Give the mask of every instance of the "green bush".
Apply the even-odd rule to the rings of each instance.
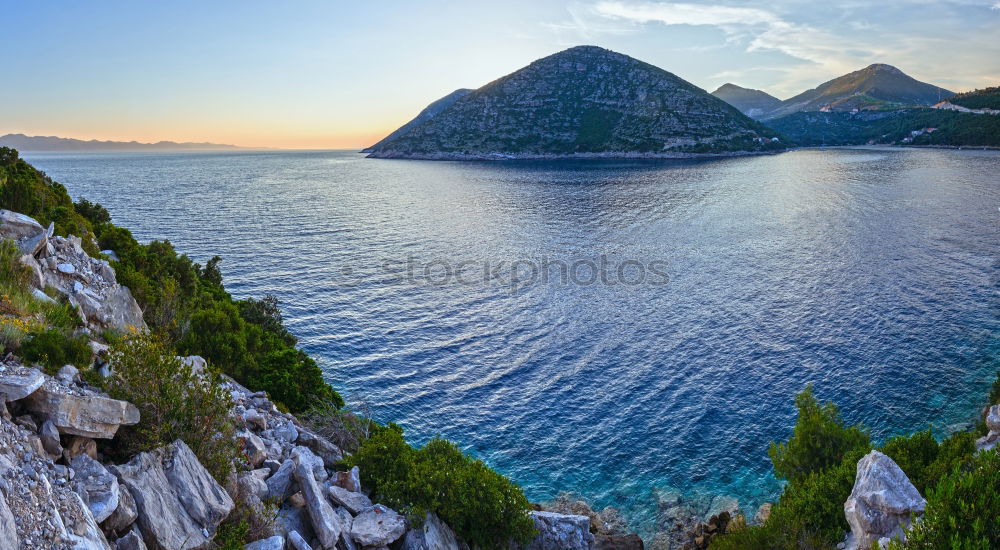
[[[955,465],[951,473],[944,477],[928,495],[924,518],[909,531],[905,544],[895,542],[889,547],[897,550],[935,550],[939,549],[962,550],[986,550],[1000,548],[1000,465],[1000,454],[994,450],[974,455],[967,465]]]
[[[401,428],[393,424],[383,427],[376,427],[369,438],[362,443],[355,454],[345,459],[345,466],[359,466],[364,484],[372,489],[376,500],[403,511],[416,523],[421,522],[427,512],[435,513],[472,547],[479,547],[485,550],[507,548],[509,539],[528,542],[535,532],[528,512],[529,503],[519,488],[508,479],[490,470],[482,461],[471,458],[450,442],[436,438],[417,450],[405,442]]]
[[[908,436],[901,436],[889,438],[880,450],[895,461],[922,495],[926,495],[928,490],[934,488],[942,477],[952,470],[953,465],[967,461],[975,451],[975,436],[970,432],[959,432],[946,439],[939,445],[930,429]]]
[[[82,336],[75,337],[67,335],[66,331],[56,328],[50,328],[32,334],[28,340],[22,343],[19,353],[24,359],[41,364],[50,375],[54,375],[62,366],[69,364],[75,365],[82,370],[89,366],[92,354],[86,338]]]
[[[846,455],[852,451],[870,446],[869,434],[860,426],[844,427],[838,409],[832,402],[820,404],[813,395],[812,386],[808,385],[795,399],[798,412],[798,419],[790,439],[785,443],[772,442],[768,453],[772,461],[777,476],[792,481],[841,463]]]
[[[113,367],[113,376],[104,381],[104,389],[114,398],[128,401],[136,405],[140,412],[140,424],[120,429],[112,445],[105,451],[123,460],[136,453],[153,449],[181,439],[189,446],[202,464],[223,484],[240,455],[233,437],[234,430],[229,420],[230,397],[220,386],[219,375],[210,369],[199,375],[181,361],[160,338],[150,334],[132,333],[112,342],[109,359]]]

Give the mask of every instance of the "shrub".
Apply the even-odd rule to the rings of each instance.
[[[68,336],[64,330],[56,328],[50,328],[33,333],[28,340],[23,343],[19,351],[22,357],[29,361],[41,364],[50,375],[54,375],[58,369],[67,364],[71,364],[83,369],[89,365],[92,353],[85,337],[81,336],[76,337]]]
[[[820,404],[813,394],[811,384],[795,399],[798,412],[798,419],[790,439],[785,443],[772,442],[768,453],[772,461],[777,476],[792,481],[802,478],[810,474],[841,463],[845,456],[853,450],[870,447],[870,437],[861,426],[844,427],[838,409],[832,402]]]
[[[909,531],[904,545],[894,541],[890,547],[894,549],[923,550],[949,549],[954,550],[984,550],[1000,548],[1000,504],[1000,455],[996,450],[975,454],[967,466],[955,465],[951,473],[944,477],[928,495],[924,518]]]
[[[355,454],[363,441],[367,440],[375,425],[371,418],[367,408],[363,406],[360,414],[341,408],[337,403],[321,402],[310,408],[298,418],[312,431],[326,438],[348,453]]]
[[[104,382],[105,390],[114,398],[131,402],[139,408],[141,421],[136,426],[124,427],[119,431],[109,452],[123,458],[168,444],[179,438],[189,446],[203,465],[223,484],[239,455],[233,435],[233,428],[228,419],[229,396],[219,385],[219,375],[210,369],[199,375],[172,353],[161,338],[150,334],[132,333],[112,342],[109,358],[113,368],[113,376]]]
[[[355,454],[344,459],[346,466],[360,466],[363,483],[372,489],[376,499],[406,513],[418,525],[428,511],[435,513],[453,529],[469,546],[487,549],[507,548],[509,539],[527,543],[534,534],[533,524],[527,512],[529,504],[519,487],[506,478],[490,470],[482,461],[471,458],[452,443],[436,437],[421,449],[415,449],[405,442],[401,428],[393,424],[375,428],[370,437],[362,443]]]
[[[975,451],[975,436],[970,432],[959,432],[946,439],[940,445],[934,438],[930,429],[907,436],[891,437],[882,447],[881,451],[895,461],[922,495],[926,495],[928,490],[934,488],[942,477],[952,470],[953,465],[965,462]]]

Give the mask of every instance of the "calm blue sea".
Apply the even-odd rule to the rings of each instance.
[[[368,403],[378,420],[399,422],[415,444],[439,434],[458,443],[522,485],[533,500],[544,500],[563,490],[622,509],[637,530],[649,535],[655,511],[654,488],[737,496],[748,511],[780,490],[765,452],[770,440],[787,438],[794,422],[793,396],[811,381],[820,397],[840,404],[847,421],[868,423],[877,438],[934,425],[938,430],[971,419],[998,367],[1000,317],[1000,153],[984,151],[844,149],[798,151],[775,156],[698,161],[584,161],[469,163],[369,160],[354,152],[27,154],[28,159],[79,196],[100,202],[141,240],[167,239],[198,262],[220,254],[227,287],[238,297],[273,294],[281,298],[289,326],[351,403]]]

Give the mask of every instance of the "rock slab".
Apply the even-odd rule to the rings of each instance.
[[[878,451],[873,450],[858,462],[855,483],[851,494],[844,505],[845,515],[850,526],[854,548],[866,549],[883,538],[905,538],[905,531],[915,519],[923,514],[926,502],[904,473],[892,459]]]

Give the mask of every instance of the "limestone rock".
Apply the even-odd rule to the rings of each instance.
[[[86,455],[92,458],[96,458],[96,442],[91,438],[80,436],[72,436],[68,438],[67,444],[63,450],[63,455],[68,463],[75,457],[81,455]]]
[[[976,442],[977,450],[989,450],[995,448],[1000,442],[1000,404],[989,407],[986,417],[986,422],[989,432],[986,436],[979,438]]]
[[[0,393],[5,394],[8,402],[23,399],[41,387],[45,380],[45,376],[37,369],[31,368],[20,367],[0,374]]]
[[[0,238],[15,240],[19,240],[26,237],[34,236],[45,231],[44,227],[34,219],[26,215],[8,210],[0,209]]]
[[[46,420],[39,429],[39,436],[46,452],[51,456],[57,458],[62,454],[62,450],[59,433],[57,427],[50,420]]]
[[[132,530],[116,541],[116,550],[148,550],[138,531]]]
[[[590,520],[587,516],[558,514],[549,512],[532,511],[530,513],[538,533],[531,543],[527,545],[526,550],[588,550],[594,541],[594,536],[589,532]]]
[[[926,502],[899,467],[892,459],[878,451],[872,451],[858,462],[856,480],[851,494],[844,506],[846,518],[851,527],[853,543],[859,548],[867,549],[881,538],[904,538],[904,532],[915,518],[923,514]]]
[[[121,484],[118,484],[119,492],[119,496],[118,505],[108,518],[102,523],[102,527],[107,531],[113,533],[122,533],[129,529],[134,523],[138,517],[137,506],[129,490]]]
[[[76,457],[71,461],[70,466],[75,473],[74,482],[74,489],[85,503],[98,523],[105,521],[119,507],[119,495],[120,491],[117,479],[101,464],[85,454]]]
[[[285,543],[284,538],[280,536],[274,536],[269,538],[258,540],[245,545],[243,550],[283,550]]]
[[[97,438],[111,439],[121,425],[133,425],[139,422],[139,410],[130,403],[101,396],[94,393],[80,395],[61,389],[57,383],[51,382],[44,384],[26,399],[26,405],[29,410],[52,421],[61,433]]]
[[[136,503],[138,514],[138,523],[146,541],[152,543],[157,550],[186,550],[202,547],[211,537],[219,524],[234,508],[234,502],[222,487],[201,464],[183,441],[178,440],[166,447],[137,455],[128,464],[112,467],[112,471],[129,490]]]
[[[64,522],[71,517],[73,521],[74,528],[66,533],[69,540],[68,547],[74,550],[112,550],[95,520],[79,495],[75,493],[70,493],[72,496],[66,511],[67,518],[63,518]]]
[[[322,459],[324,464],[328,468],[333,468],[339,461],[343,459],[343,453],[341,449],[325,438],[302,428],[298,429],[297,444],[304,446],[309,449],[316,455]]]
[[[313,527],[321,546],[325,550],[334,550],[341,535],[343,529],[339,518],[323,493],[313,473],[313,463],[320,460],[304,447],[297,447],[293,452],[295,464],[294,476],[302,492],[306,502],[306,507]]]
[[[242,451],[252,468],[256,468],[260,466],[267,457],[267,449],[261,438],[257,435],[249,431],[241,431],[236,434],[237,439],[241,442]]]
[[[403,550],[460,550],[460,546],[454,532],[435,515],[428,513],[422,525],[407,532],[403,542]]]
[[[404,518],[394,511],[380,504],[378,504],[355,517],[351,529],[351,536],[361,547],[385,547],[397,540],[406,532],[406,523]]]
[[[332,483],[337,486],[352,492],[361,492],[360,472],[358,466],[354,466],[348,472],[335,472]]]
[[[288,535],[288,540],[293,550],[313,550],[312,548],[303,538],[297,531],[291,531]]]
[[[295,467],[294,460],[288,459],[282,463],[278,470],[270,477],[265,481],[268,489],[267,494],[268,498],[279,501],[283,501],[294,493],[294,479],[293,474]]]
[[[362,493],[352,492],[335,485],[328,487],[328,495],[333,502],[347,509],[351,514],[356,515],[371,507],[372,503],[370,499]]]

